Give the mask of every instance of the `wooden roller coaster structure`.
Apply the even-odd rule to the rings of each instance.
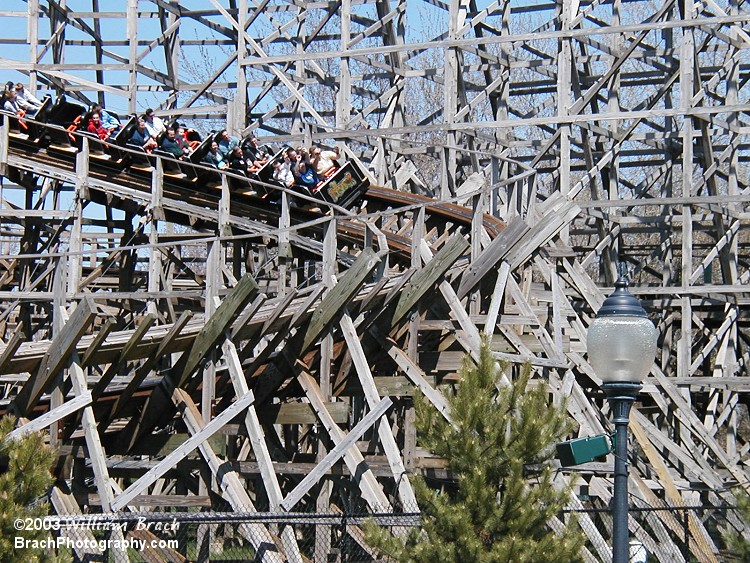
[[[84,135],[65,147],[58,142],[69,132],[58,125],[4,115],[0,135],[0,383],[0,411],[20,417],[15,435],[44,430],[60,455],[51,503],[58,514],[228,506],[235,511],[338,511],[353,499],[371,511],[416,508],[408,473],[450,479],[443,462],[418,446],[412,398],[418,389],[444,414],[444,387],[456,383],[463,356],[477,354],[484,334],[511,372],[527,361],[568,409],[581,437],[609,432],[607,405],[584,349],[587,326],[612,287],[620,260],[633,272],[632,287],[659,330],[659,352],[631,416],[631,504],[642,508],[733,504],[736,489],[750,490],[748,270],[749,13],[742,3],[553,2],[548,4],[398,1],[289,3],[285,2],[128,0],[120,12],[102,12],[98,1],[29,0],[0,14],[0,24],[27,21],[20,37],[3,38],[2,73],[32,90],[133,115],[152,105],[160,115],[243,136],[251,131],[276,144],[337,143],[371,187],[348,209],[224,172],[186,175],[158,157],[141,166],[124,146],[116,157]],[[685,533],[692,558],[720,562],[721,545],[706,521],[692,515],[682,523],[669,512],[654,512],[630,531],[657,561],[683,561]],[[575,481],[570,509],[606,507],[612,495],[611,464],[594,462],[558,472],[560,482]],[[304,561],[294,530],[249,523],[238,531],[271,561]],[[586,561],[609,560],[609,528],[583,511],[578,521],[588,537]],[[323,526],[315,538],[324,554],[332,536]]]

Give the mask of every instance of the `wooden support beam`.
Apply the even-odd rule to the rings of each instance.
[[[358,439],[381,418],[392,404],[391,398],[385,397],[375,404],[374,408],[367,413],[357,425],[348,432],[313,470],[285,497],[280,506],[286,511],[290,511],[319,480],[326,474],[327,470],[351,448]]]
[[[344,455],[344,459],[348,468],[361,491],[362,497],[374,511],[389,511],[392,507],[376,478],[369,469],[360,451],[355,447],[349,447]],[[318,416],[321,423],[335,444],[344,441],[346,435],[333,421],[327,411],[318,385],[309,373],[302,372],[297,377]]]
[[[199,432],[194,434],[179,447],[168,455],[156,466],[118,495],[112,505],[112,510],[121,510],[134,498],[152,484],[202,443],[218,431],[226,424],[248,407],[254,400],[253,394],[248,392],[215,418],[206,424]]]
[[[403,460],[388,420],[384,418],[378,423],[378,434],[398,489],[402,507],[415,507],[409,511],[417,510],[418,504],[406,471]],[[355,366],[358,377],[370,409],[374,410],[381,399],[372,374],[369,367],[367,358],[362,346],[354,324],[350,316],[345,313],[340,322],[341,329]]]
[[[246,274],[224,299],[214,314],[210,317],[190,348],[180,359],[173,369],[175,387],[181,387],[197,368],[206,355],[223,337],[224,332],[242,312],[244,308],[257,294],[259,289],[257,284],[250,274]]]
[[[189,440],[197,439],[196,444],[228,501],[236,512],[256,512],[255,506],[247,492],[246,488],[237,473],[227,468],[225,464],[217,456],[205,439],[199,439],[217,419],[204,423],[200,412],[188,394],[176,388],[173,397],[176,406],[181,409],[183,418],[192,436]],[[270,533],[266,526],[261,523],[242,523],[239,527],[241,533],[254,547],[257,552],[255,556],[258,561],[273,563],[283,563],[285,559],[279,549],[280,541]],[[249,392],[241,400],[250,398],[245,407],[252,405],[253,394]]]
[[[497,265],[530,229],[526,222],[518,217],[514,217],[506,227],[481,253],[463,273],[459,287],[456,293],[458,298],[462,299],[481,281],[493,270],[497,267]]]
[[[50,344],[36,372],[26,383],[14,401],[14,410],[23,416],[28,416],[32,409],[53,379],[70,359],[80,338],[92,323],[96,315],[96,309],[92,300],[86,298],[79,303],[68,321]]]
[[[94,353],[98,350],[109,334],[117,326],[117,321],[113,318],[108,318],[98,331],[95,337],[84,353],[80,364],[82,368],[86,368],[92,360]]]
[[[86,391],[81,394],[40,416],[18,427],[7,435],[7,440],[15,440],[31,433],[39,431],[59,420],[91,404],[92,397],[90,392]]]
[[[0,355],[0,373],[5,367],[10,359],[14,356],[25,339],[24,334],[24,326],[23,321],[20,321],[14,330],[8,342]]]
[[[455,263],[457,259],[469,249],[469,244],[463,237],[456,235],[451,238],[434,256],[426,266],[415,274],[401,293],[392,316],[389,320],[392,326],[413,309],[428,290],[434,286]]]
[[[128,341],[122,349],[117,360],[110,365],[92,389],[92,396],[96,399],[104,392],[111,381],[127,363],[130,359],[130,353],[134,348],[140,344],[149,328],[153,325],[156,320],[156,316],[149,313],[144,316]]]
[[[137,369],[131,380],[123,391],[121,391],[112,408],[109,417],[102,420],[103,424],[107,424],[115,419],[125,405],[148,375],[153,370],[169,348],[174,339],[178,337],[185,326],[192,317],[193,313],[189,311],[185,311],[180,316],[163,339],[154,353],[148,357],[146,361]]]
[[[307,350],[359,290],[378,264],[380,260],[371,248],[365,248],[357,260],[331,291],[328,292],[314,312],[307,328],[304,332],[304,337],[302,343],[302,351]]]

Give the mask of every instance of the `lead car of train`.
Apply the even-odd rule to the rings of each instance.
[[[3,124],[7,120],[10,129],[9,144],[31,151],[45,150],[56,157],[73,158],[83,147],[83,138],[87,139],[92,165],[109,169],[117,173],[122,172],[138,175],[150,175],[160,159],[166,181],[201,187],[214,186],[221,183],[221,172],[202,161],[217,135],[211,134],[201,140],[186,160],[178,160],[170,153],[155,149],[151,153],[128,143],[137,124],[137,116],[130,116],[117,133],[105,142],[85,130],[85,106],[65,100],[63,95],[53,104],[48,96],[33,118],[17,116],[0,110]],[[349,209],[357,204],[369,187],[369,180],[355,161],[347,161],[312,190],[300,185],[293,185],[291,190],[322,202]],[[286,147],[282,147],[255,175],[247,176],[236,170],[226,171],[231,187],[237,191],[250,192],[270,201],[278,201],[279,185],[273,178],[272,162],[281,156]]]

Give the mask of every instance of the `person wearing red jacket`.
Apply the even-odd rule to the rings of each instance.
[[[110,134],[110,130],[105,128],[102,124],[100,113],[94,112],[91,116],[87,125],[86,130],[90,133],[94,134],[98,136],[100,140],[105,141],[109,138]]]

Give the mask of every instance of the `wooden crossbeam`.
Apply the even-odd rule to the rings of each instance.
[[[307,350],[359,290],[363,284],[378,264],[380,260],[371,248],[365,248],[357,260],[331,291],[326,294],[321,303],[316,309],[305,332],[301,347],[303,351]]]
[[[23,321],[18,323],[8,342],[0,355],[0,370],[1,372],[8,362],[16,353],[24,340],[24,326]]]
[[[515,244],[529,231],[530,227],[520,218],[516,217],[508,223],[507,227],[497,236],[463,274],[456,294],[459,299],[463,299],[490,271],[496,268],[497,263],[501,261]]]
[[[102,424],[106,426],[111,420],[115,419],[125,405],[148,375],[152,371],[168,349],[174,340],[179,334],[193,315],[191,311],[184,311],[171,328],[168,333],[161,341],[157,349],[136,371],[134,375],[124,390],[120,392],[113,406],[110,414],[106,419],[102,419]]]
[[[369,367],[367,357],[362,346],[354,324],[350,316],[345,313],[340,322],[341,329],[354,363],[359,380],[370,409],[374,410],[381,399],[371,371]],[[387,419],[381,419],[378,425],[378,435],[389,464],[393,473],[393,477],[397,485],[402,506],[407,507],[418,507],[417,501],[406,471],[403,460],[391,428]]]
[[[249,392],[209,422],[197,433],[188,438],[181,446],[170,453],[157,465],[122,492],[115,500],[112,505],[112,510],[120,510],[129,504],[129,502],[151,485],[191,452],[249,406],[254,400],[253,394]]]
[[[224,299],[219,307],[210,317],[190,348],[180,359],[173,369],[174,375],[173,379],[176,387],[181,387],[198,367],[208,353],[223,337],[224,332],[237,316],[241,314],[245,306],[257,295],[259,288],[252,275],[246,274]]]
[[[455,263],[457,259],[469,249],[469,243],[461,236],[455,235],[438,251],[426,266],[413,275],[407,285],[401,292],[393,314],[389,321],[392,326],[414,308],[427,291],[435,285]]]
[[[360,488],[363,498],[373,511],[387,511],[391,509],[391,505],[372,472],[368,467],[361,452],[354,446],[350,445],[345,451],[344,460],[351,474]],[[307,372],[302,372],[296,377],[303,388],[321,423],[328,433],[334,443],[337,444],[345,440],[346,434],[334,422],[325,408],[325,403],[317,383]]]
[[[92,397],[90,392],[86,391],[70,400],[40,416],[19,427],[8,434],[7,439],[12,440],[18,439],[33,432],[39,431],[59,420],[89,405],[92,401]]]
[[[365,415],[359,423],[347,433],[345,438],[339,441],[336,445],[300,483],[285,497],[280,506],[286,511],[290,511],[321,478],[333,464],[345,454],[363,434],[379,420],[393,403],[390,398],[384,397]]]
[[[68,321],[50,344],[35,374],[26,382],[16,398],[13,405],[15,410],[23,416],[27,416],[54,378],[70,359],[70,355],[75,348],[80,338],[89,327],[96,316],[96,309],[92,299],[86,298],[79,303]]]
[[[152,326],[156,320],[156,316],[152,314],[146,314],[142,319],[128,341],[122,349],[117,360],[110,364],[110,365],[92,389],[92,396],[96,399],[101,395],[112,380],[119,372],[122,367],[130,360],[130,352],[142,341],[148,330]]]
[[[256,512],[256,509],[242,481],[236,472],[228,469],[205,440],[200,440],[198,448],[234,510],[238,512]],[[256,558],[261,561],[266,561],[274,563],[281,563],[285,560],[278,548],[281,542],[261,523],[242,523],[239,528],[242,534],[255,548],[257,552]],[[176,389],[173,395],[173,400],[178,407],[182,409],[182,415],[192,438],[201,435],[216,419],[204,424],[200,412],[189,395],[180,389]],[[252,393],[248,392],[244,397],[252,397]],[[292,558],[295,562],[299,559],[298,555]],[[246,405],[251,406],[252,401]]]

